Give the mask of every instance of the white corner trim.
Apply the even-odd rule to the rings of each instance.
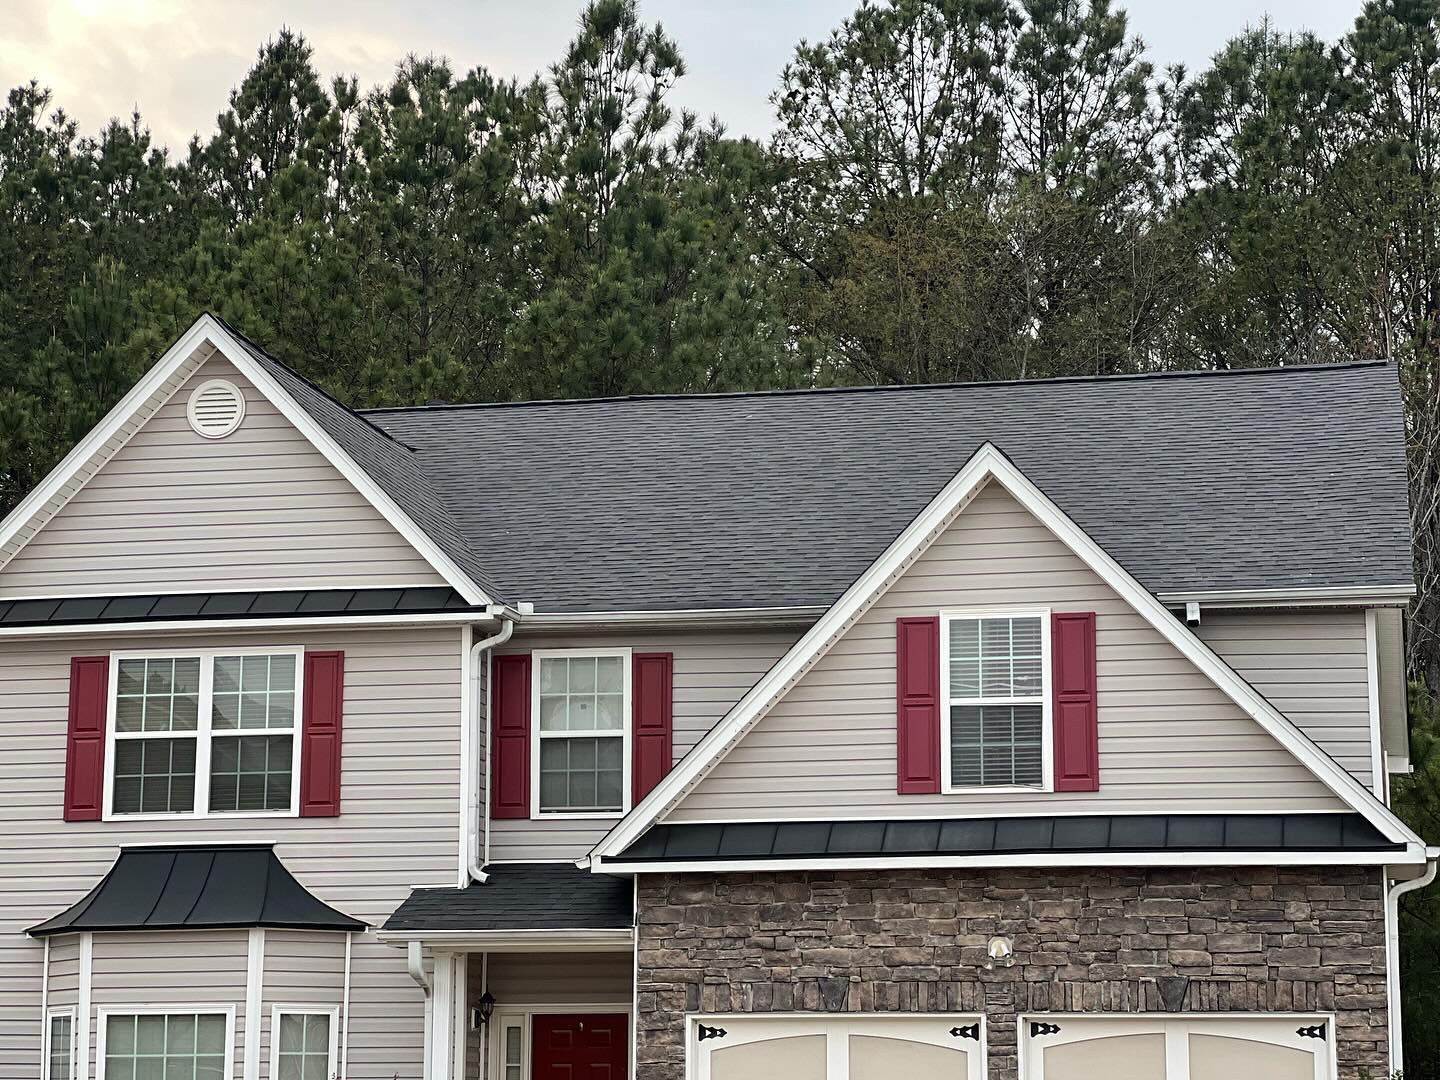
[[[247,966],[244,1023],[244,1043],[242,1067],[243,1080],[259,1080],[260,1070],[260,1052],[262,1016],[262,1000],[265,944],[265,928],[252,926],[247,935]],[[278,1043],[278,1033],[272,1029],[271,1036],[273,1041]]]
[[[1381,702],[1379,683],[1378,616],[1375,609],[1365,609],[1365,620],[1366,673],[1367,677],[1367,707],[1369,714],[1369,731],[1371,758],[1371,786],[1376,796],[1388,806],[1388,777],[1385,766],[1382,743]]]
[[[1367,789],[1326,754],[1241,677],[1079,527],[992,443],[987,442],[793,647],[635,808],[592,848],[592,870],[599,871],[599,860],[616,856],[682,799],[929,545],[988,481],[998,482],[1219,689],[1291,753],[1335,795],[1367,819],[1390,841],[1421,845],[1420,838]]]
[[[89,1080],[90,1070],[93,964],[93,934],[84,931],[79,937],[79,960],[77,1006],[77,1021],[75,1040],[77,1060],[75,1074],[79,1080]]]
[[[208,314],[200,316],[121,400],[0,524],[0,553],[57,496],[83,472],[86,466],[191,358],[202,345],[209,344],[256,387],[376,509],[452,587],[473,605],[489,604],[491,600],[430,538],[252,357],[218,321]],[[24,544],[0,557],[1,568]]]

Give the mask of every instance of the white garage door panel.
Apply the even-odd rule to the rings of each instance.
[[[691,1025],[689,1048],[692,1080],[951,1080],[984,1080],[983,1023],[978,1017],[964,1014],[844,1017],[792,1014],[784,1016],[715,1016],[701,1018]]]
[[[710,1063],[710,1080],[826,1080],[827,1056],[825,1035],[793,1035],[720,1048],[712,1052]]]
[[[1044,1048],[1044,1076],[1049,1080],[1166,1080],[1166,1041],[1163,1033],[1149,1034],[1113,1035]]]
[[[1257,1076],[1269,1080],[1334,1080],[1333,1026],[1325,1016],[1271,1015],[1216,1017],[1029,1017],[1021,1019],[1023,1071],[1024,1080],[1235,1080]]]

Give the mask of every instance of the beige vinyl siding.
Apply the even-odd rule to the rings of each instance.
[[[1299,811],[1340,809],[1344,805],[999,486],[989,485],[668,816],[672,821],[832,817],[841,806],[847,815],[917,816],[1061,812]],[[1029,605],[1097,612],[1101,791],[1081,794],[1023,793],[898,796],[895,789],[895,618],[961,607],[1015,608]]]
[[[1378,674],[1381,738],[1382,748],[1388,759],[1387,767],[1393,772],[1410,772],[1410,751],[1403,613],[1400,608],[1379,608],[1374,611]]]
[[[1205,611],[1196,634],[1324,750],[1367,787],[1372,787],[1371,733],[1365,615],[1364,609],[1314,609],[1287,610]]]
[[[234,1008],[233,1048],[234,1074],[239,1077],[248,1018],[245,1013],[248,936],[246,931],[220,932],[159,932],[94,934],[92,962],[90,1077],[105,1080],[99,1055],[104,1011],[123,1014],[128,1007],[173,1007],[174,1012],[208,1012]]]
[[[49,962],[49,976],[47,1008],[73,1007],[77,1004],[79,984],[79,959],[80,951],[78,934],[51,939]]]
[[[108,870],[123,844],[273,841],[278,858],[320,899],[376,928],[417,885],[454,885],[458,874],[460,753],[460,632],[456,629],[398,628],[258,635],[164,636],[7,642],[0,652],[0,729],[7,733],[0,768],[0,877],[7,884],[0,894],[0,1080],[33,1080],[43,946],[22,932],[75,902]],[[179,648],[187,645],[298,645],[346,652],[341,816],[337,818],[242,818],[175,821],[64,823],[62,816],[69,657],[104,654],[112,648]],[[423,1033],[423,995],[408,975],[404,952],[364,935],[356,937],[353,954],[351,1080],[392,1080],[418,1077]]]
[[[336,1009],[337,1033],[344,1018],[340,1015],[344,994],[344,968],[345,934],[269,929],[265,932],[262,995],[260,1055],[260,1077],[269,1078],[272,1053],[274,1007],[279,1006],[287,1010],[324,1012]]]
[[[634,652],[669,652],[673,654],[673,745],[675,760],[679,760],[799,638],[802,629],[756,630],[735,629],[722,632],[671,632],[661,635],[652,630],[613,634],[563,635],[518,635],[501,651],[520,652],[538,649],[630,647]],[[616,822],[612,819],[531,820],[511,819],[491,821],[490,856],[492,861],[575,859],[584,855]]]
[[[199,592],[209,590],[329,588],[365,585],[443,584],[443,579],[295,427],[224,359],[211,359],[118,450],[0,571],[0,597]],[[191,431],[184,411],[190,393],[200,382],[217,377],[232,379],[246,394],[246,415],[238,431],[219,440],[205,439]]]
[[[498,1035],[502,1010],[513,1007],[535,1006],[581,1010],[595,1007],[595,1011],[628,1009],[632,1001],[634,958],[632,951],[575,953],[490,953],[487,962],[479,952],[468,955],[467,978],[469,1001],[476,1002],[488,988],[497,1001],[497,1015],[488,1029]],[[491,1052],[488,1047],[482,1052],[480,1031],[471,1029],[466,1040],[465,1080],[478,1080],[482,1075],[481,1060]]]

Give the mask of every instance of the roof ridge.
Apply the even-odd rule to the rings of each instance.
[[[408,451],[418,453],[420,449],[407,443],[366,417],[361,410],[357,410],[347,405],[307,376],[278,358],[227,321],[212,312],[205,312],[246,346],[269,362],[276,365],[320,395],[359,420],[369,429]]]
[[[1384,358],[1314,364],[1286,364],[1247,368],[1204,368],[1109,374],[1070,375],[1028,379],[983,380],[937,383],[782,388],[763,390],[681,392],[565,398],[374,407],[350,411],[368,422],[368,416],[403,413],[637,402],[806,396],[1038,386],[1062,384],[1158,381],[1176,379],[1291,374],[1389,367],[1392,363]]]

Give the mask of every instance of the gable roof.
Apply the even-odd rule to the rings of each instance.
[[[416,453],[340,405],[213,317],[202,315],[112,410],[0,524],[0,569],[54,514],[190,376],[205,356],[220,355],[234,365],[328,460],[468,603],[481,606],[496,599],[470,550],[414,460]]]
[[[999,483],[1221,691],[1350,808],[1370,821],[1389,841],[1423,847],[1423,841],[1372,794],[1245,681],[1069,517],[993,444],[986,442],[794,646],[746,693],[726,717],[703,737],[683,760],[591,850],[596,868],[606,859],[615,860],[683,799],[863,614],[959,515],[985,484]]]
[[[469,541],[510,596],[532,602],[540,612],[829,606],[985,441],[994,441],[1079,524],[1154,593],[1387,586],[1407,594],[1412,578],[1402,411],[1396,370],[1387,364],[1351,365],[962,385],[708,395],[369,411],[362,415],[410,445]]]

